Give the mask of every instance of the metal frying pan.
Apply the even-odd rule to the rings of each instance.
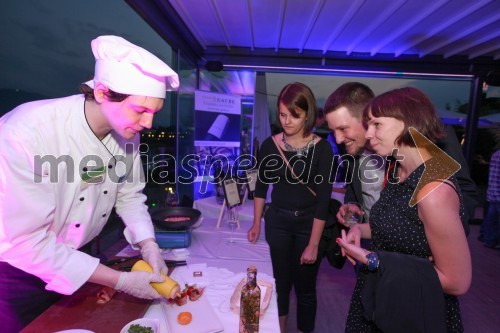
[[[200,211],[196,209],[188,207],[171,207],[167,208],[163,208],[155,210],[151,214],[152,220],[154,225],[159,229],[168,231],[183,230],[187,229],[193,225],[197,222],[201,215]]]

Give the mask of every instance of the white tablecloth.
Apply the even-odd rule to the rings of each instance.
[[[193,204],[193,208],[200,210],[204,218],[218,219],[220,213],[223,205],[217,203],[215,197],[207,197],[199,200],[195,200]],[[254,214],[253,213],[253,200],[246,199],[243,205],[237,206],[238,213],[240,221],[248,221],[252,222]]]
[[[240,229],[236,229],[232,232],[227,224],[223,221],[219,229],[216,228],[216,218],[207,218],[203,209],[202,214],[204,218],[200,226],[192,231],[192,245],[188,248],[189,254],[185,259],[188,265],[183,267],[176,267],[171,277],[182,285],[186,283],[196,283],[201,286],[207,286],[205,290],[207,299],[224,326],[224,332],[237,332],[239,316],[230,310],[230,298],[235,288],[242,278],[246,277],[246,270],[249,265],[255,265],[258,270],[257,280],[270,282],[274,285],[273,273],[268,246],[264,239],[263,230],[259,241],[255,244],[249,243],[246,237],[246,233],[251,224],[250,220],[242,221]],[[279,332],[279,326],[277,304],[275,287],[273,287],[271,301],[268,309],[260,319],[260,333],[272,333]],[[159,301],[155,301],[148,310],[144,317],[160,319],[160,333],[170,333]],[[139,254],[129,246],[118,254],[129,256]],[[164,259],[178,259],[171,250],[164,250]],[[198,278],[193,277],[192,271],[203,271],[203,278]],[[185,333],[200,333],[189,330],[189,326],[186,326]],[[235,241],[229,243],[229,238]]]
[[[215,197],[207,197],[199,200],[195,200],[192,207],[201,211],[204,218],[218,219],[222,206],[222,205],[217,203]],[[246,199],[243,205],[237,206],[238,213],[239,213],[240,222],[250,221],[249,227],[250,226],[254,216],[253,209],[253,200]],[[334,183],[332,189],[331,198],[337,200],[341,203],[344,203],[345,189],[345,184],[338,183]],[[270,197],[265,201],[270,202]],[[267,193],[270,194],[270,191]]]

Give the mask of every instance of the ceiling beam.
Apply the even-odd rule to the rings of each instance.
[[[196,24],[192,21],[190,16],[187,13],[181,1],[177,0],[170,0],[170,1],[173,5],[178,13],[179,13],[183,20],[187,25],[190,30],[193,34],[194,36],[201,45],[204,50],[206,47],[206,42],[203,37],[203,36],[199,31]]]
[[[471,52],[469,55],[469,59],[473,59],[484,54],[488,54],[490,52],[494,51],[498,49],[498,45],[500,41],[498,42],[491,42],[491,40],[489,44],[482,47],[476,47],[474,52]]]
[[[463,51],[468,49],[473,48],[476,46],[489,41],[500,36],[500,29],[489,34],[485,35],[478,39],[474,39],[474,42],[469,42],[453,49],[442,56],[446,59],[450,57],[458,54]]]
[[[171,5],[165,0],[152,1],[130,0],[125,0],[127,4],[143,18],[175,51],[181,50],[182,56],[196,64],[202,56],[203,49],[189,29]]]
[[[209,6],[216,21],[220,29],[225,41],[226,47],[229,51],[231,49],[230,42],[224,25],[218,9],[217,8],[217,4],[216,6],[215,0],[206,0],[209,2]]]
[[[304,30],[304,34],[302,39],[300,43],[299,44],[299,53],[302,53],[304,47],[307,42],[316,23],[318,19],[326,0],[322,0],[317,2],[310,16],[310,19],[305,29]]]
[[[294,49],[281,49],[278,53],[271,49],[256,48],[252,53],[248,48],[233,47],[230,53],[222,47],[208,47],[204,57],[208,60],[214,60],[222,62],[225,70],[228,64],[233,68],[240,66],[273,66],[277,68],[310,68],[314,71],[327,71],[333,68],[349,70],[365,69],[398,72],[410,72],[469,75],[492,70],[497,71],[499,63],[494,61],[489,57],[478,57],[472,60],[465,56],[455,56],[443,61],[443,56],[431,55],[421,58],[416,55],[403,55],[395,59],[392,54],[378,54],[372,57],[359,57],[355,55],[348,56],[343,52],[328,52],[326,56],[320,51],[312,51],[304,50],[301,55]]]
[[[438,26],[432,29],[423,34],[416,38],[414,40],[395,52],[395,56],[397,57],[404,53],[404,52],[427,39],[436,35],[440,32],[448,28],[452,25],[476,11],[483,7],[487,4],[493,0],[482,0],[475,2],[471,2],[469,7],[462,11],[461,11],[456,15],[452,17],[447,19],[443,18]]]
[[[338,23],[328,39],[325,43],[321,53],[326,54],[332,45],[338,37],[340,33],[344,30],[346,26],[363,4],[366,0],[354,0],[349,8]]]
[[[375,20],[371,20],[367,25],[368,26],[363,27],[362,32],[356,36],[356,37],[349,45],[346,50],[347,55],[351,54],[355,47],[384,22],[395,12],[405,4],[408,0],[402,0],[398,1],[391,1],[389,5],[385,9],[381,8],[380,16],[378,16]]]
[[[281,39],[282,35],[286,12],[287,0],[281,0],[280,5],[280,12],[278,16],[279,17],[277,33],[276,40],[275,53],[276,51],[277,53],[280,48]]]
[[[378,53],[384,47],[398,38],[406,32],[412,28],[418,23],[449,2],[449,0],[439,0],[441,1],[430,2],[433,3],[421,11],[415,16],[407,19],[404,24],[399,25],[396,30],[395,28],[392,34],[383,39],[380,43],[371,50],[370,53],[372,56]]]
[[[422,57],[428,55],[434,51],[439,49],[454,42],[475,32],[492,23],[496,22],[500,20],[500,13],[496,12],[492,12],[491,16],[483,18],[478,24],[471,26],[461,32],[456,32],[453,36],[449,36],[447,38],[436,43],[432,46],[427,48],[424,52],[419,53],[419,56]]]
[[[254,28],[252,14],[251,4],[251,0],[247,0],[246,2],[247,6],[246,5],[247,11],[249,24],[251,36],[251,40],[250,38],[251,43],[250,47],[251,51],[254,51],[255,43],[254,32]]]

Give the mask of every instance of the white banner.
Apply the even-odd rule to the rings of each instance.
[[[207,111],[220,113],[237,114],[241,114],[241,97],[229,95],[210,92],[196,90],[195,93],[195,110],[202,111]]]

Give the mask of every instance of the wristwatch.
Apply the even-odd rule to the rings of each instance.
[[[379,261],[378,254],[375,252],[370,252],[370,253],[366,255],[366,257],[368,260],[366,264],[368,270],[373,271],[377,270],[379,266]]]

